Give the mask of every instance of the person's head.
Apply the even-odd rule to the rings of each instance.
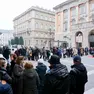
[[[33,67],[32,63],[30,62],[26,62],[24,66],[25,69],[32,69]]]
[[[51,66],[56,64],[60,64],[60,60],[59,56],[55,55],[52,55],[50,59],[47,61],[49,62]]]
[[[81,57],[79,56],[74,56],[73,58],[73,62],[74,64],[78,64],[81,63]]]
[[[8,63],[4,60],[7,60],[2,56],[4,55],[0,54],[0,65],[1,69],[2,67],[6,68],[7,64]]]
[[[11,54],[10,57],[10,59],[15,61],[17,58],[16,54]]]
[[[7,66],[7,64],[4,59],[0,59],[0,68],[6,68]]]
[[[44,60],[43,59],[39,59],[38,61],[38,65],[43,64],[44,64]]]
[[[24,57],[22,56],[18,56],[16,61],[17,62],[15,63],[19,65],[23,63]]]

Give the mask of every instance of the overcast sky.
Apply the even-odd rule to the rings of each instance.
[[[14,17],[18,16],[20,14],[32,6],[37,6],[42,7],[47,9],[51,9],[52,10],[54,6],[55,6],[67,0],[0,0],[0,29],[9,29],[7,30],[12,29],[13,29],[13,21]]]

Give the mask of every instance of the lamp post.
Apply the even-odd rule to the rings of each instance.
[[[49,31],[50,35],[50,50],[51,48],[51,28],[49,28],[50,33]]]
[[[67,39],[70,41],[71,41],[71,38],[70,38],[66,36],[63,37]],[[70,46],[71,48],[71,44],[70,42]]]
[[[58,41],[58,48],[59,46],[59,39]]]

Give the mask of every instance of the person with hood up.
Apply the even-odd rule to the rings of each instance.
[[[43,59],[39,59],[38,61],[38,65],[36,66],[36,70],[39,76],[40,80],[40,84],[38,90],[39,93],[37,94],[42,94],[43,89],[44,85],[44,79],[46,72],[47,68],[46,65],[42,64],[44,63],[44,60]]]
[[[84,91],[85,85],[88,80],[86,67],[81,63],[81,57],[79,56],[74,56],[73,61],[74,65],[71,66],[72,70],[71,68],[70,75],[71,82],[70,86],[71,84],[70,89],[70,94],[84,94]]]
[[[25,69],[23,73],[23,93],[21,94],[38,94],[38,88],[40,83],[39,78],[39,77],[36,71],[33,67],[32,63],[31,62],[27,62],[24,66]]]
[[[68,71],[66,66],[60,63],[60,59],[57,55],[53,55],[53,57],[52,55],[49,61],[48,61],[50,64],[50,71],[45,75],[45,79],[44,84],[43,94],[68,94],[69,88],[69,78]]]

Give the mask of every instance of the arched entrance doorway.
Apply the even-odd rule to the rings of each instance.
[[[81,33],[80,31],[76,33],[76,47],[78,48],[82,47],[83,37],[82,31]]]
[[[68,46],[68,44],[65,40],[61,45],[62,48],[67,48]]]
[[[94,30],[92,30],[89,34],[89,45],[90,47],[94,47]]]

